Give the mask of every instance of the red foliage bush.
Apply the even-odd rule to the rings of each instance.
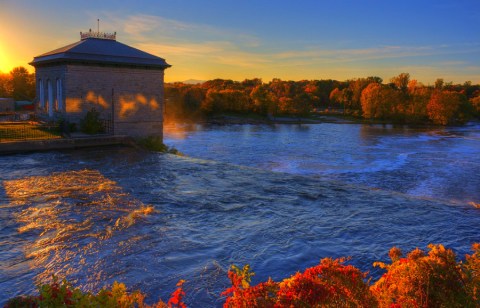
[[[364,280],[367,275],[351,265],[344,265],[345,259],[335,259],[325,258],[316,266],[306,269],[303,273],[299,272],[279,283],[270,279],[255,286],[249,286],[251,273],[247,266],[240,270],[235,266],[228,272],[233,286],[222,294],[228,296],[225,303],[224,307],[313,307],[321,305],[325,307],[332,306],[358,306],[371,307],[376,305],[376,301],[370,292],[368,284]]]
[[[223,306],[228,308],[247,307],[480,307],[480,242],[472,246],[474,253],[466,256],[465,261],[457,262],[455,253],[441,245],[430,245],[428,254],[417,248],[404,257],[402,251],[394,246],[389,252],[390,264],[375,261],[374,265],[385,269],[386,273],[371,286],[366,279],[367,274],[362,272],[354,266],[345,264],[346,259],[323,258],[318,265],[297,273],[277,283],[271,279],[253,286],[249,285],[254,274],[247,265],[242,268],[232,266],[228,273],[232,286],[221,294],[227,298]],[[10,300],[4,307],[150,307],[143,303],[145,296],[139,292],[128,293],[124,284],[114,283],[110,290],[104,289],[96,295],[81,292],[78,288],[74,288],[65,280],[60,283],[55,277],[53,282],[39,287],[39,296],[21,296]],[[151,307],[166,307],[185,308],[183,285],[185,281],[180,280],[167,305],[161,301]]]
[[[473,244],[474,254],[466,256],[465,262],[457,262],[455,253],[441,245],[430,245],[428,254],[418,248],[412,251],[404,259],[400,248],[393,247],[389,253],[392,263],[388,264],[377,262],[373,265],[384,268],[387,272],[376,282],[370,288],[366,280],[366,274],[351,265],[345,265],[345,259],[322,259],[319,265],[307,269],[302,273],[297,273],[281,282],[267,281],[254,286],[249,286],[252,274],[247,266],[242,269],[233,266],[228,275],[233,285],[222,294],[228,296],[223,307],[365,307],[480,307],[480,244]]]

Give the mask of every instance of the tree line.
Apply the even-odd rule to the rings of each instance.
[[[201,84],[169,83],[165,84],[166,113],[169,118],[194,120],[202,117],[225,113],[248,114],[256,114],[264,116],[308,116],[315,111],[340,113],[350,116],[373,120],[383,120],[398,123],[432,123],[444,125],[463,123],[473,117],[480,117],[480,85],[474,85],[468,81],[463,84],[454,84],[438,78],[433,85],[424,85],[414,79],[407,73],[403,73],[393,77],[386,83],[379,77],[374,76],[343,81],[331,80],[314,80],[286,81],[276,78],[267,83],[258,78],[244,80],[240,82],[231,80],[219,79],[210,80]],[[17,100],[33,100],[35,96],[35,75],[30,73],[23,67],[17,67],[7,74],[0,73],[0,97],[11,97]]]
[[[12,98],[18,101],[23,100],[32,101],[35,97],[35,73],[29,73],[25,67],[16,67],[11,70],[10,73],[0,73],[0,97],[4,97]]]
[[[314,80],[286,81],[276,78],[266,84],[259,78],[245,80],[240,82],[231,80],[219,79],[210,80],[201,84],[169,83],[165,85],[167,117],[178,119],[191,119],[225,113],[248,114],[257,114],[265,116],[308,116],[313,112],[329,112],[373,120],[381,120],[399,123],[431,123],[444,125],[464,123],[471,118],[480,116],[480,85],[473,85],[468,81],[463,84],[446,83],[443,79],[437,79],[434,85],[424,85],[414,79],[407,73],[403,73],[393,77],[386,83],[379,77],[358,78],[345,81],[329,80]]]

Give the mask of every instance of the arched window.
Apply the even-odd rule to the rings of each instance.
[[[56,111],[62,112],[63,110],[63,105],[62,88],[62,84],[61,79],[57,79],[56,82]]]
[[[47,80],[47,89],[48,93],[47,104],[47,109],[49,117],[52,117],[53,115],[53,104],[54,100],[53,99],[53,89],[51,80]]]
[[[44,88],[44,84],[42,79],[39,79],[39,108],[42,109],[45,107],[45,97]]]

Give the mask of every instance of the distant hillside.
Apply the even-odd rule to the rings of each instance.
[[[191,79],[183,81],[184,84],[201,84],[205,82],[205,80],[198,80],[194,79]]]

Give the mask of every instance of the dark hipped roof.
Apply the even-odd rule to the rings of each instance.
[[[150,54],[140,50],[121,43],[115,40],[95,38],[87,38],[80,41],[52,51],[45,53],[34,58],[30,64],[34,67],[52,64],[68,63],[102,64],[126,66],[136,66],[158,68],[164,69],[171,66],[162,58]]]

